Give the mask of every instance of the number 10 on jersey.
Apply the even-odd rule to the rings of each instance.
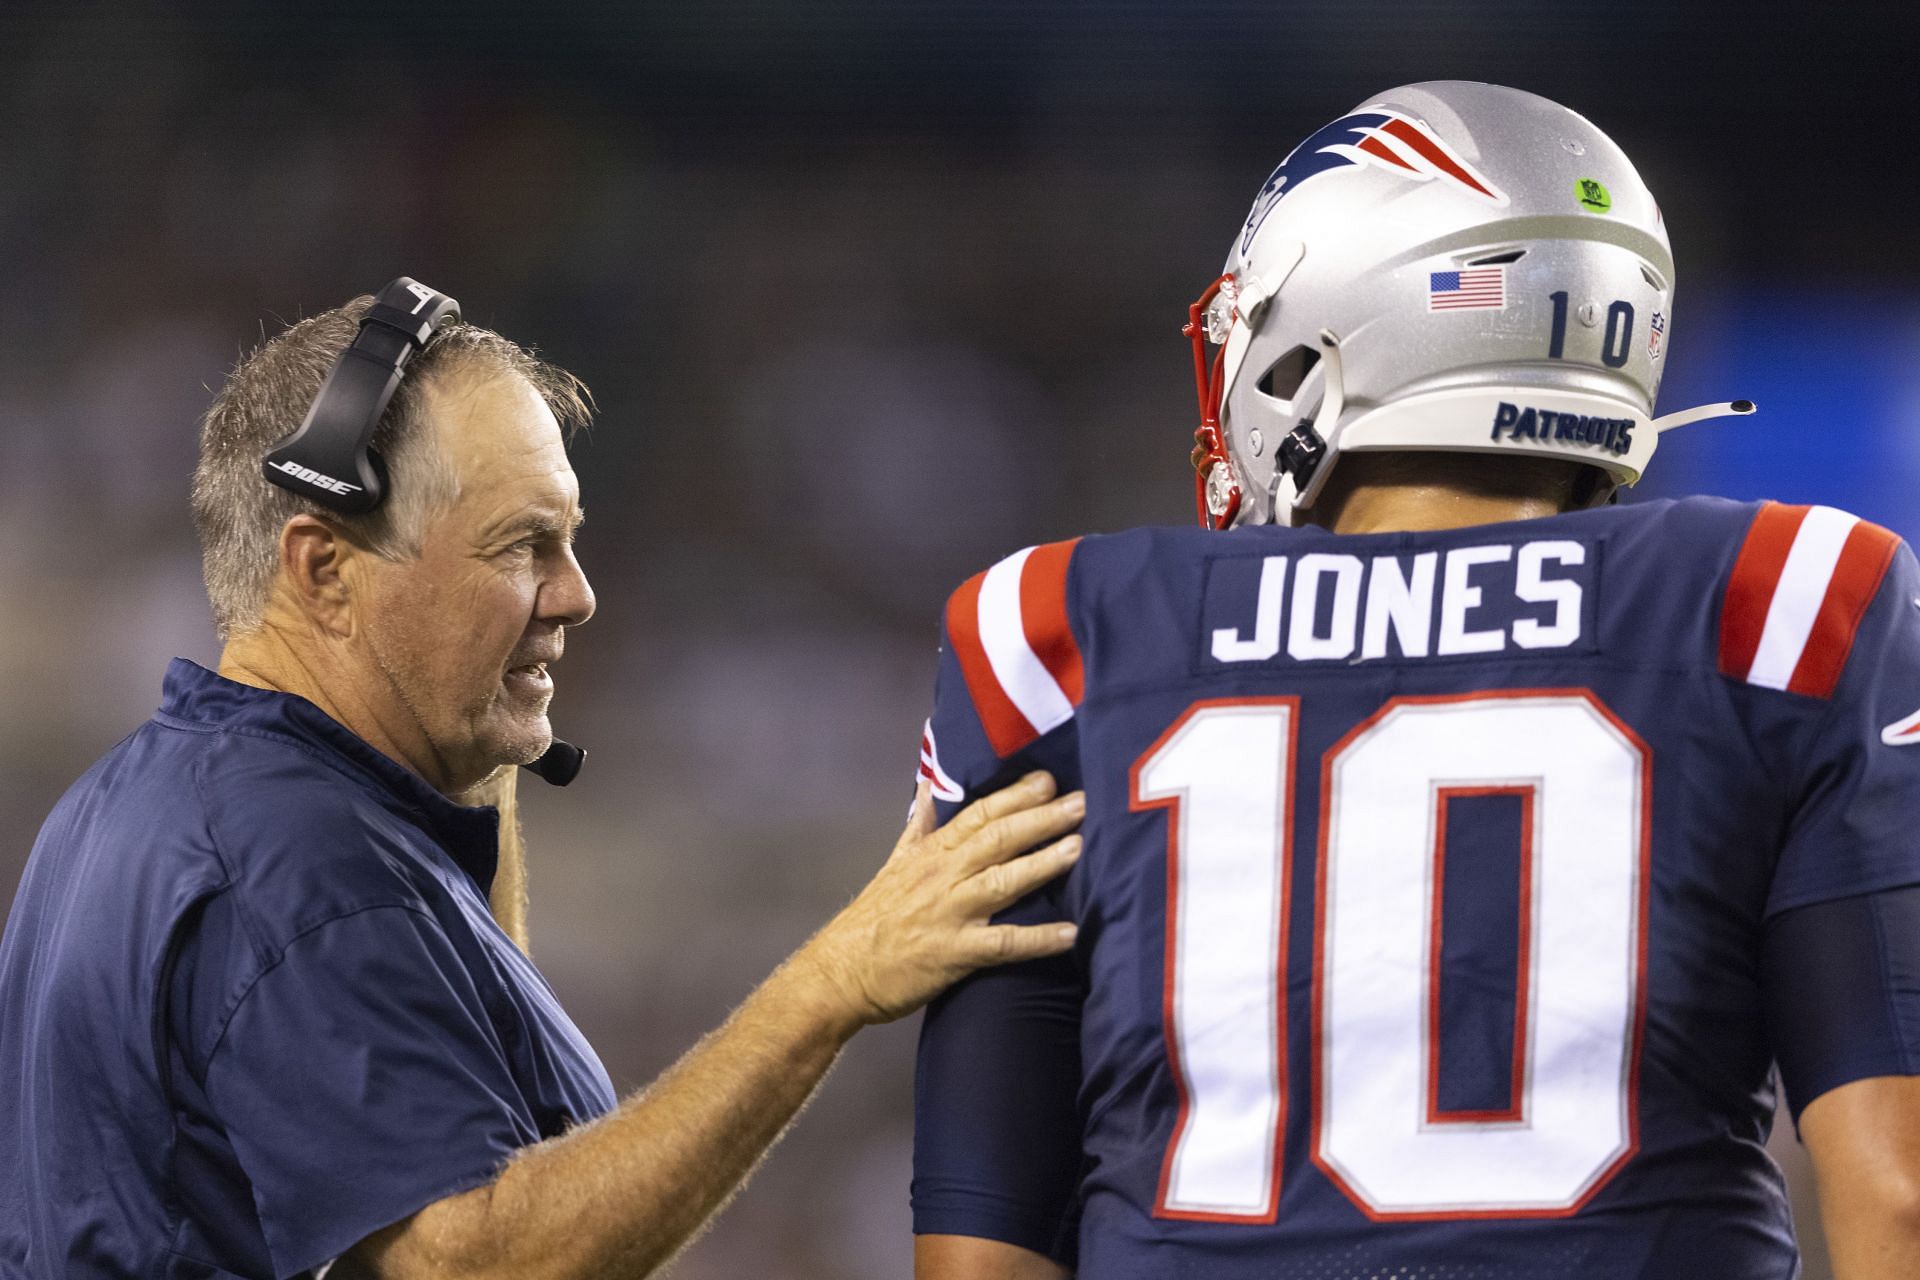
[[[1637,1144],[1636,1093],[1644,995],[1651,754],[1639,737],[1587,690],[1540,690],[1392,700],[1333,747],[1322,762],[1314,911],[1311,1049],[1312,1160],[1357,1206],[1374,1219],[1560,1216],[1576,1212],[1631,1156]],[[1278,1210],[1288,1091],[1286,964],[1293,889],[1292,835],[1299,698],[1208,700],[1193,705],[1132,767],[1133,809],[1167,811],[1168,901],[1164,1006],[1167,1053],[1182,1105],[1163,1162],[1155,1216],[1230,1222],[1273,1222]],[[1512,1107],[1498,1112],[1445,1113],[1437,1106],[1441,1037],[1439,993],[1446,806],[1457,795],[1516,793],[1522,805]]]

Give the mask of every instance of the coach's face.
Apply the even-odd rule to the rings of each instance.
[[[572,537],[582,517],[577,485],[556,419],[534,388],[517,376],[451,371],[424,385],[426,417],[460,484],[457,500],[429,519],[418,560],[377,563],[367,576],[368,609],[361,619],[366,652],[378,674],[415,722],[434,782],[451,793],[466,789],[503,764],[530,763],[548,747],[552,736],[546,713],[554,687],[548,665],[561,657],[564,627],[581,624],[595,611],[594,595],[572,551]]]

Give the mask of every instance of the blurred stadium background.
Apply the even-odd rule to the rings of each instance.
[[[63,787],[153,707],[167,657],[216,658],[184,503],[197,417],[228,366],[266,332],[407,272],[457,295],[472,318],[538,347],[593,386],[602,417],[575,455],[592,517],[581,546],[601,607],[559,668],[555,723],[594,756],[568,793],[528,788],[536,956],[624,1090],[648,1081],[856,888],[891,843],[906,803],[944,593],[1005,551],[1074,532],[1189,519],[1190,371],[1176,328],[1268,171],[1294,141],[1376,89],[1425,78],[1484,78],[1556,96],[1613,133],[1661,198],[1680,266],[1665,406],[1750,395],[1760,416],[1676,434],[1643,494],[1699,491],[1838,503],[1911,536],[1920,534],[1920,264],[1912,233],[1910,51],[1920,45],[1920,10],[1458,0],[1040,4],[996,0],[400,5],[334,0],[323,6],[12,0],[0,14],[0,638],[15,658],[0,687],[0,888],[10,895],[38,824]],[[912,1021],[861,1037],[801,1127],[677,1274],[687,1280],[906,1275]],[[1804,1162],[1785,1124],[1775,1146],[1801,1189],[1810,1277],[1825,1277]]]

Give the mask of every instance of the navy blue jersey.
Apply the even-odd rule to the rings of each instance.
[[[1781,1176],[1766,1154],[1777,1057],[1795,1106],[1849,1079],[1920,1072],[1920,1007],[1845,1012],[1832,991],[1880,992],[1874,919],[1915,919],[1912,901],[1877,900],[1920,880],[1920,570],[1893,534],[1834,510],[1691,498],[1439,532],[1343,536],[1317,529],[1143,530],[1030,549],[969,580],[950,601],[936,703],[921,756],[944,813],[1036,766],[1087,792],[1086,851],[1071,875],[1011,911],[1012,920],[1074,919],[1081,930],[1073,955],[976,975],[929,1009],[917,1077],[915,1230],[983,1236],[1050,1253],[1088,1277],[1693,1276],[1791,1277],[1799,1267]],[[1880,904],[1827,916],[1822,904]]]

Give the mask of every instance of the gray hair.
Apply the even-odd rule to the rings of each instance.
[[[422,384],[453,370],[521,377],[540,394],[570,436],[591,417],[591,396],[581,381],[493,331],[465,323],[441,328],[411,363],[371,440],[388,465],[390,498],[371,514],[341,515],[267,481],[261,472],[266,453],[299,426],[331,367],[353,340],[373,298],[365,296],[295,324],[239,361],[201,423],[199,456],[192,482],[192,514],[203,557],[203,574],[217,632],[223,642],[260,626],[279,562],[279,537],[287,521],[300,514],[323,516],[377,556],[393,561],[417,557],[428,518],[458,498],[458,478],[423,422]]]

